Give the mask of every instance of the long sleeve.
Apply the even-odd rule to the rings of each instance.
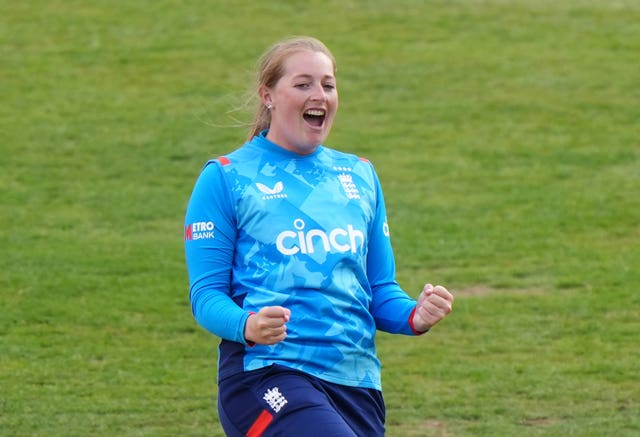
[[[378,178],[374,173],[376,186],[376,197],[377,201],[375,216],[371,226],[367,262],[367,274],[372,291],[371,313],[373,314],[377,328],[386,332],[413,335],[418,334],[413,329],[410,322],[416,303],[399,285],[396,280],[396,270],[393,250],[391,245],[384,198]]]
[[[187,210],[185,220],[185,249],[190,287],[190,298],[193,314],[198,323],[210,332],[224,339],[247,344],[244,338],[244,327],[249,314],[232,300],[230,285],[236,235],[236,228],[234,216],[234,205],[220,163],[212,160],[205,166],[194,187]]]

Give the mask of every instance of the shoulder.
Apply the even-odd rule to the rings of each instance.
[[[259,151],[252,147],[251,148],[251,143],[247,143],[239,148],[230,152],[211,159],[205,164],[205,170],[209,167],[215,167],[222,170],[226,173],[234,169],[248,165],[258,157]]]
[[[332,148],[324,147],[324,151],[326,155],[329,159],[337,164],[343,163],[350,167],[354,167],[358,165],[372,166],[372,164],[367,158],[350,153],[340,151]]]

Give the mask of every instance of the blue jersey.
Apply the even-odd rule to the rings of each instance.
[[[358,157],[321,146],[311,155],[299,155],[288,151],[267,140],[264,132],[232,153],[207,163],[196,183],[187,209],[185,225],[185,244],[193,315],[202,326],[222,339],[219,356],[219,379],[276,364],[294,368],[330,382],[351,386],[381,389],[380,368],[374,341],[376,329],[409,335],[416,334],[410,322],[415,303],[395,281],[395,263],[390,241],[384,201],[378,178],[371,163]],[[291,310],[286,340],[274,345],[249,345],[244,337],[244,327],[250,313],[275,304]]]

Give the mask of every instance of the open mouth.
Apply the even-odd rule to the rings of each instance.
[[[316,127],[322,127],[324,123],[325,117],[326,119],[326,114],[325,110],[319,109],[309,109],[303,113],[303,117],[306,122],[310,125]]]

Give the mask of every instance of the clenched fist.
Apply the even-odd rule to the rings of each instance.
[[[245,326],[245,339],[249,342],[265,345],[272,345],[283,341],[286,337],[286,323],[290,320],[291,310],[280,306],[264,307],[256,313],[250,315]]]
[[[454,299],[453,295],[444,287],[439,285],[435,286],[426,283],[418,299],[413,319],[413,325],[416,330],[420,332],[426,331],[436,324],[452,311],[452,307]]]

